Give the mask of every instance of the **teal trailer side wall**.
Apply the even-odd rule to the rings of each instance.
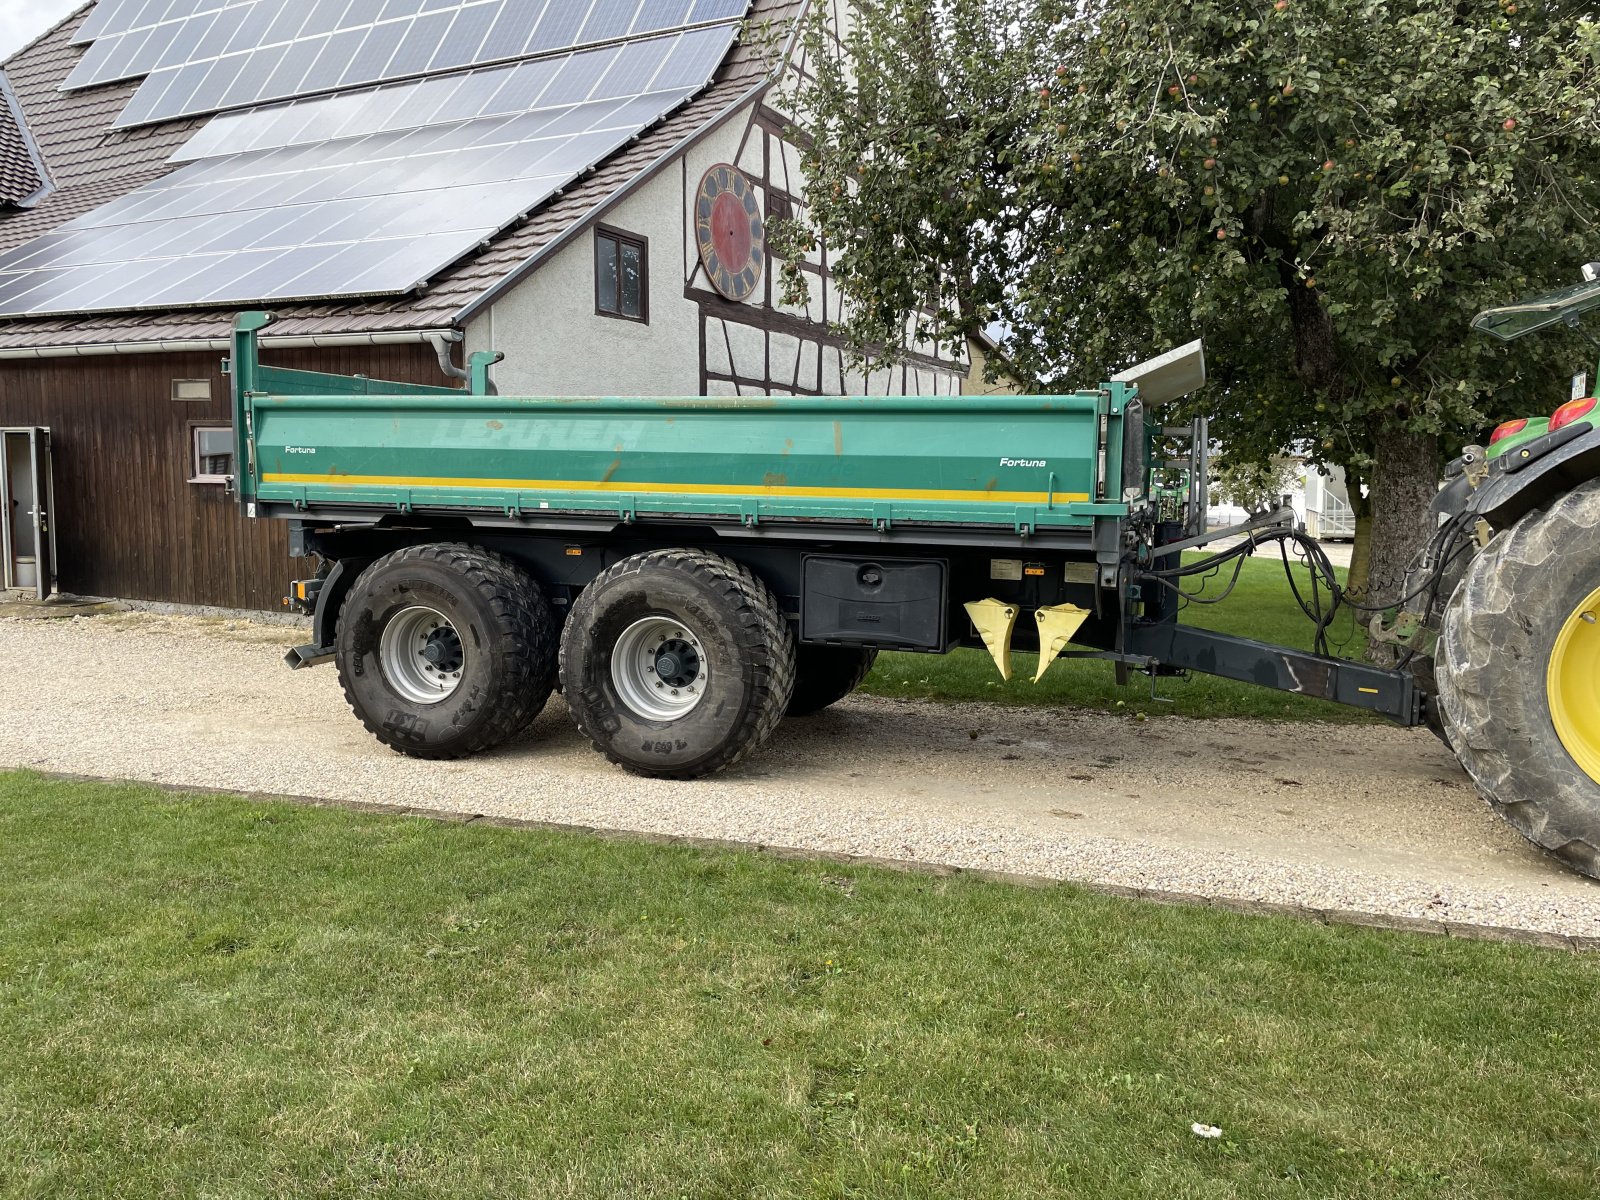
[[[1119,453],[1099,457],[1101,419],[1121,416],[1120,397],[1110,393],[1008,398],[556,399],[416,396],[256,397],[249,408],[256,498],[314,508],[317,502],[377,504],[389,508],[480,508],[738,515],[749,520],[796,518],[978,522],[1037,527],[1087,525],[1096,515],[1119,515],[1127,509],[1102,497],[1120,496]]]
[[[1097,517],[1123,517],[1123,415],[1138,390],[1122,383],[1065,395],[958,397],[541,398],[488,396],[486,363],[475,362],[473,386],[466,392],[328,377],[261,366],[255,356],[255,330],[241,321],[234,366],[241,462],[250,464],[240,487],[242,498],[314,512],[318,506],[369,506],[386,511],[491,510],[511,516],[546,510],[629,518],[635,514],[733,517],[748,525],[775,519],[836,519],[890,526],[896,522],[981,524],[1028,531],[1091,526]]]

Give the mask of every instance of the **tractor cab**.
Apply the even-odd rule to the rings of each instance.
[[[1600,308],[1600,262],[1593,262],[1583,266],[1583,282],[1519,302],[1486,310],[1473,319],[1472,328],[1506,342],[1557,326],[1578,330],[1598,347],[1600,342],[1580,326],[1582,314]],[[1527,418],[1506,422],[1497,427],[1489,440],[1488,457],[1493,459],[1579,421],[1596,422],[1599,404],[1588,371],[1574,375],[1571,398],[1549,418]]]
[[[1583,266],[1583,282],[1511,304],[1486,310],[1473,319],[1471,328],[1509,342],[1561,323],[1576,329],[1581,315],[1600,306],[1600,261]]]

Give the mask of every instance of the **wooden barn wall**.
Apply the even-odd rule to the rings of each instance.
[[[0,426],[46,426],[52,430],[59,588],[67,593],[262,610],[281,610],[286,582],[309,565],[288,558],[286,523],[280,520],[248,520],[222,485],[190,483],[192,424],[230,422],[228,382],[220,371],[221,353],[202,353],[0,362]],[[268,352],[263,357],[270,364],[421,383],[444,383],[434,352],[426,345]],[[211,379],[210,402],[174,402],[173,379]]]

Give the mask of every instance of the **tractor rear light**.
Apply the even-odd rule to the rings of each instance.
[[[1489,439],[1489,445],[1493,445],[1505,439],[1520,433],[1528,427],[1529,423],[1528,419],[1520,419],[1506,422],[1496,427]]]
[[[1595,396],[1571,401],[1558,408],[1551,418],[1549,428],[1552,432],[1591,416],[1600,402]]]

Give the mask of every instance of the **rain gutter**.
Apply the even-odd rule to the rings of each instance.
[[[232,338],[226,337],[92,343],[77,345],[12,348],[0,348],[0,361],[96,357],[121,355],[229,352]],[[285,350],[319,348],[407,345],[427,345],[437,350],[441,344],[459,342],[463,335],[456,329],[424,330],[346,334],[265,336],[261,338],[262,347]]]

